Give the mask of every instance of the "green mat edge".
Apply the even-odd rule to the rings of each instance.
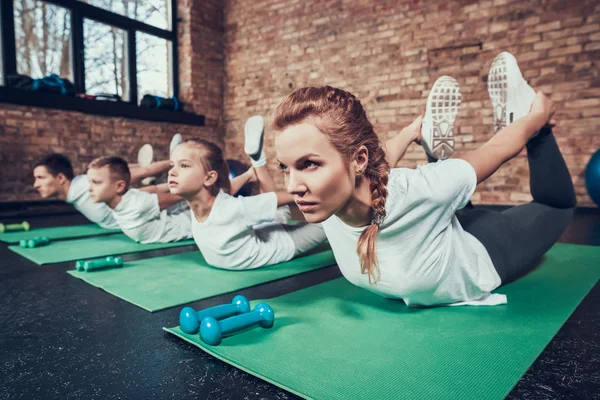
[[[102,236],[111,235],[115,234],[122,233],[122,230],[118,229],[113,229],[101,228],[106,230],[109,232],[102,232],[90,234],[83,235],[83,236],[79,235],[71,236],[62,236],[54,238],[51,237],[51,240],[56,240],[86,238],[90,238],[98,236]],[[8,245],[18,245],[21,240],[7,240],[6,238],[2,238],[3,234],[0,234],[0,242],[5,243]],[[47,227],[43,228],[38,229],[45,229],[53,227]],[[86,224],[82,226],[90,225],[94,225],[92,224]],[[64,226],[62,227],[56,227],[59,228],[63,228],[68,226]],[[26,232],[35,232],[33,230]],[[79,226],[78,224],[73,226]],[[16,233],[14,232],[8,232],[11,233]]]
[[[222,293],[189,301],[175,305],[172,305],[159,308],[151,309],[141,305],[133,301],[127,296],[122,296],[117,294],[110,290],[100,287],[86,279],[84,274],[86,274],[76,270],[71,270],[65,271],[74,278],[84,281],[87,284],[97,289],[102,290],[111,295],[119,299],[139,307],[151,313],[177,307],[194,302],[209,299],[214,297],[226,295],[241,290],[243,290],[267,283],[275,282],[284,279],[310,272],[319,270],[336,265],[334,259],[332,264],[326,265],[307,271],[263,282],[257,283],[253,285],[244,287],[239,289],[235,289],[229,292]],[[77,272],[81,273],[76,275]]]
[[[244,367],[235,363],[227,358],[219,355],[210,350],[208,347],[204,347],[197,343],[190,340],[184,336],[179,334],[175,329],[179,327],[170,328],[164,327],[162,329],[167,332],[199,348],[214,357],[234,367],[258,378],[262,380],[272,384],[285,390],[289,392],[305,399],[312,399],[312,398],[285,385]]]
[[[526,373],[530,370],[531,366],[535,363],[543,352],[548,346],[552,341],[557,334],[563,327],[572,315],[577,309],[585,298],[599,281],[600,279],[596,279],[582,294],[582,295],[578,300],[577,305],[573,309],[566,317],[557,329],[541,348],[534,359],[529,363],[524,371],[515,383],[511,387],[507,389],[502,398],[506,398],[510,393],[517,385]],[[495,292],[502,289],[502,286],[492,291]]]
[[[85,260],[97,258],[101,258],[112,255],[117,256],[124,254],[144,253],[150,251],[174,248],[179,247],[195,245],[194,239],[184,239],[186,240],[163,243],[166,244],[173,244],[170,245],[154,248],[143,249],[130,251],[119,251],[118,253],[81,257],[59,261],[42,262],[40,263],[18,252],[22,249],[19,245],[8,245],[7,248],[11,251],[39,266],[55,265],[56,264],[74,262],[80,260]],[[77,240],[83,240],[93,238],[91,237],[85,237],[81,238],[74,238]],[[99,235],[102,236],[113,236],[111,235]]]
[[[78,270],[69,270],[65,271],[74,278],[82,281],[94,288],[101,290],[109,294],[115,298],[127,302],[143,309],[151,313],[157,311],[161,311],[170,308],[179,306],[178,305],[172,306],[156,309],[150,309],[143,306],[131,300],[130,300],[128,296],[124,296],[118,295],[112,291],[95,285],[83,277],[77,276],[72,273]]]

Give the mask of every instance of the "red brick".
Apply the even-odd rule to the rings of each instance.
[[[491,61],[499,51],[509,50],[517,57],[525,77],[539,89],[551,93],[559,111],[560,121],[555,133],[574,177],[583,172],[590,149],[600,147],[600,120],[598,103],[600,81],[595,70],[600,40],[600,7],[592,7],[586,0],[547,0],[542,7],[512,0],[457,3],[432,2],[428,7],[406,0],[375,5],[349,1],[341,15],[337,3],[312,1],[291,3],[283,0],[210,0],[203,2],[180,0],[178,4],[180,23],[179,67],[181,96],[193,111],[206,115],[206,127],[200,128],[115,119],[16,106],[0,106],[0,139],[3,149],[18,138],[23,143],[22,154],[12,163],[27,165],[41,150],[62,149],[73,157],[79,171],[94,157],[108,150],[134,159],[138,146],[147,141],[154,143],[160,156],[165,156],[171,134],[180,130],[184,135],[208,137],[224,146],[227,157],[247,161],[243,151],[243,124],[253,114],[265,115],[267,124],[265,148],[278,188],[283,188],[283,178],[277,171],[274,158],[274,134],[270,128],[273,112],[283,97],[296,88],[309,84],[329,84],[341,86],[361,98],[376,129],[383,139],[397,133],[417,114],[423,112],[430,85],[443,73],[455,76],[461,85],[464,103],[457,120],[457,156],[473,150],[492,137],[492,112],[485,81]],[[526,153],[522,152],[479,187],[472,199],[477,203],[517,204],[530,200]],[[30,177],[19,169],[9,170],[10,184],[4,182],[0,200],[37,197],[30,187]],[[412,144],[400,165],[411,168],[426,162],[422,148]],[[582,179],[574,179],[580,205],[592,205]],[[53,136],[58,138],[58,144],[47,143]],[[464,44],[467,39],[483,46]],[[6,157],[4,149],[0,154],[2,161]]]

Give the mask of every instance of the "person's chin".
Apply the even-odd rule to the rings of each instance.
[[[176,185],[178,186],[173,186],[169,188],[171,194],[177,195],[181,197],[185,200],[193,199],[194,197],[197,193],[192,191],[192,192],[181,187],[182,186]]]
[[[324,221],[330,216],[328,216],[323,213],[318,213],[308,212],[303,214],[307,222],[312,223],[319,223]]]

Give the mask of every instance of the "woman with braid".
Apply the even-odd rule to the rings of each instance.
[[[457,82],[449,77],[441,77],[431,90],[421,129],[412,139],[421,143],[433,162],[411,169],[390,167],[390,161],[361,104],[352,94],[332,87],[308,87],[296,90],[278,106],[273,125],[278,133],[276,145],[277,155],[286,179],[287,189],[309,222],[321,222],[342,273],[351,283],[386,297],[403,299],[408,306],[461,305],[493,305],[506,303],[506,296],[490,292],[523,274],[553,245],[571,220],[576,202],[572,181],[551,129],[554,104],[541,92],[535,93],[523,79],[514,57],[508,53],[502,53],[494,60],[488,81],[488,88],[494,105],[496,134],[485,144],[460,158],[445,159],[452,153],[454,120],[460,103],[460,93]],[[527,150],[533,201],[500,212],[476,208],[464,209],[477,185],[489,177],[504,163],[517,155],[525,146]]]

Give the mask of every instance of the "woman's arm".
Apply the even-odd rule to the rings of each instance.
[[[395,166],[405,154],[407,149],[413,141],[419,141],[423,116],[419,116],[408,126],[403,129],[399,134],[392,138],[387,140],[385,143],[386,160],[388,161],[390,168],[394,168]]]
[[[534,100],[530,113],[524,117],[516,121],[502,129],[483,145],[477,149],[464,155],[462,158],[471,164],[475,170],[478,184],[486,179],[490,176],[503,164],[514,157],[521,152],[531,137],[539,130],[548,123],[552,124],[551,119],[555,111],[555,109],[552,101],[542,93],[538,92]]]
[[[236,195],[246,183],[252,182],[256,182],[255,172],[253,167],[251,167],[246,171],[240,175],[231,179],[230,184],[230,195]]]

